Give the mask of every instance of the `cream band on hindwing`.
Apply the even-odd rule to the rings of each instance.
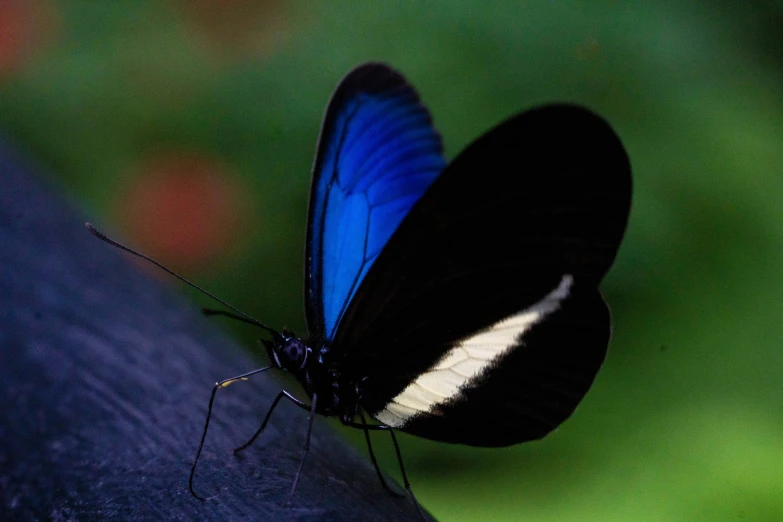
[[[520,344],[521,337],[534,325],[559,308],[562,301],[567,298],[573,284],[573,275],[565,274],[557,287],[540,301],[520,312],[498,322],[486,329],[464,339],[451,349],[429,370],[419,376],[374,416],[378,421],[395,428],[401,428],[415,415],[432,411],[437,407],[455,398],[487,369],[497,366],[505,355]]]

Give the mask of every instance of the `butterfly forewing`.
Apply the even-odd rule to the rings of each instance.
[[[331,340],[342,315],[366,274],[392,234],[411,208],[442,171],[445,166],[440,137],[432,126],[429,113],[420,103],[416,93],[400,74],[383,64],[371,63],[359,67],[347,75],[337,88],[329,104],[322,128],[314,167],[307,234],[306,279],[307,320],[311,336],[317,341]]]
[[[599,117],[577,106],[553,105],[518,115],[485,134],[458,156],[409,212],[364,277],[340,321],[329,356],[345,374],[362,381],[362,405],[380,421],[432,439],[481,445],[503,445],[541,437],[569,416],[589,388],[604,357],[609,335],[609,314],[596,288],[613,261],[627,222],[631,190],[630,167],[624,149],[611,128]],[[460,362],[459,349],[469,355]],[[443,369],[452,361],[457,370]]]

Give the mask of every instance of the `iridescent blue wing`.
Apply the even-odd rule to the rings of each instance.
[[[313,172],[307,233],[306,260],[306,313],[310,336],[317,340],[331,340],[349,303],[367,272],[403,219],[445,167],[440,137],[432,126],[431,117],[414,90],[399,73],[383,64],[369,63],[356,68],[343,79],[330,100],[322,125]]]

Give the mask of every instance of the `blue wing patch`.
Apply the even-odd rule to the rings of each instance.
[[[440,137],[434,129],[427,109],[420,104],[418,96],[399,73],[382,64],[366,64],[349,73],[336,90],[329,104],[322,128],[314,168],[310,198],[306,266],[307,321],[311,336],[321,340],[331,340],[347,306],[373,262],[403,219],[445,167]]]

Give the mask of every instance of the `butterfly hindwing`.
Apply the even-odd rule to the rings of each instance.
[[[601,117],[575,106],[553,105],[526,112],[501,124],[474,142],[448,166],[399,226],[362,281],[339,324],[329,358],[340,362],[341,371],[362,381],[362,406],[382,422],[433,439],[481,445],[505,445],[543,436],[570,415],[588,389],[604,357],[609,335],[609,314],[596,288],[613,261],[627,222],[631,192],[630,165],[619,139]],[[453,362],[458,371],[440,371]],[[424,392],[413,385],[422,381]]]
[[[318,341],[331,340],[342,315],[366,274],[392,234],[410,209],[445,167],[440,137],[433,128],[428,110],[420,104],[417,94],[400,74],[383,64],[371,63],[356,68],[343,79],[330,101],[323,123],[314,166],[307,234],[306,273],[307,321],[311,336]]]
[[[374,414],[383,423],[399,427],[412,434],[441,441],[482,446],[503,446],[543,437],[564,421],[574,410],[588,390],[603,361],[610,334],[609,311],[596,289],[571,287],[566,296],[550,309],[541,307],[544,314],[538,315],[528,310],[499,322],[497,326],[463,340],[457,347],[452,346],[447,354],[433,369],[419,376]],[[458,389],[479,367],[485,368],[469,385]]]

